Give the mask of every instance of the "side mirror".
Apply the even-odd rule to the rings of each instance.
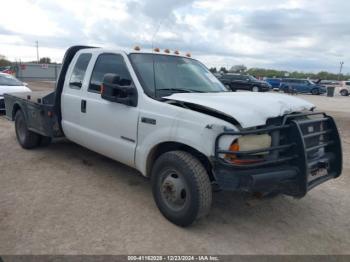
[[[130,81],[126,81],[121,79],[119,75],[110,73],[104,75],[103,82],[101,88],[101,98],[109,101],[127,105],[130,106],[137,106],[137,93],[136,88],[132,85]]]

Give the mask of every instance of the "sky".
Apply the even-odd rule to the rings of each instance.
[[[80,44],[119,49],[129,51],[137,44],[143,49],[158,47],[162,49],[178,50],[183,53],[190,52],[193,57],[203,62],[209,67],[231,67],[232,65],[243,64],[250,68],[255,67],[312,72],[322,71],[339,72],[340,62],[344,61],[343,73],[350,73],[350,1],[345,0],[196,0],[47,0],[0,0],[0,54],[12,60],[23,61],[36,60],[35,40],[39,43],[39,57],[49,57],[54,61],[61,62],[66,48],[72,45]]]

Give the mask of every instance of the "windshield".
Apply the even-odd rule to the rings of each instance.
[[[134,53],[129,55],[132,64],[146,93],[150,96],[158,98],[169,95],[173,93],[194,92],[223,92],[227,90],[221,83],[204,65],[195,60],[183,57],[177,56],[146,54],[140,54]]]
[[[248,75],[249,79],[253,81],[258,81],[254,76]]]
[[[0,74],[0,85],[5,86],[22,86],[23,84],[22,82],[10,75],[2,74]]]
[[[307,82],[311,85],[315,85],[315,83],[310,80],[307,80]]]

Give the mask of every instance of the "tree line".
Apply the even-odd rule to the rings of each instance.
[[[0,67],[11,66],[15,66],[16,64],[16,62],[13,62],[9,60],[4,57],[0,59]],[[50,64],[52,63],[51,58],[47,57],[42,57],[41,59],[40,57],[39,64]],[[39,63],[36,61],[29,61],[31,62],[27,62],[30,63]]]

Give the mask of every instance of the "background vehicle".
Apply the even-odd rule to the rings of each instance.
[[[265,81],[271,85],[272,89],[277,90],[279,90],[281,81],[281,78],[264,78]]]
[[[199,62],[191,58],[176,55],[135,51],[131,53],[78,46],[67,49],[55,92],[39,92],[5,95],[6,115],[8,119],[14,120],[17,139],[22,148],[30,149],[48,144],[52,138],[64,136],[78,144],[137,169],[145,176],[150,177],[154,199],[161,213],[176,225],[187,226],[208,213],[212,202],[212,184],[224,190],[258,192],[268,193],[272,191],[301,198],[312,188],[341,174],[342,164],[342,154],[339,135],[333,118],[323,113],[313,112],[314,105],[299,98],[278,94],[241,92],[237,93],[230,92]]]
[[[340,91],[339,91],[342,96],[349,96],[350,92],[350,81],[343,81],[343,85],[340,87]]]
[[[233,91],[240,90],[247,90],[255,92],[261,92],[268,91],[271,89],[271,85],[265,81],[258,80],[252,76],[248,75],[234,74],[223,74],[219,79],[225,86]]]
[[[15,75],[15,68],[12,66],[4,66],[0,67],[0,72],[3,73],[14,75]]]
[[[297,79],[285,78],[287,79],[282,79],[280,86],[280,90],[285,91],[288,89],[292,89],[298,93],[310,93],[314,95],[317,95],[326,93],[326,87],[322,86],[323,85],[318,85],[307,79]]]
[[[328,86],[338,86],[340,85],[340,81],[334,80],[329,80],[320,79],[316,80],[310,80],[314,83],[319,85]]]
[[[0,112],[5,111],[4,94],[6,93],[25,92],[29,92],[31,91],[27,86],[26,88],[25,83],[22,82],[11,75],[4,73],[0,73]]]

